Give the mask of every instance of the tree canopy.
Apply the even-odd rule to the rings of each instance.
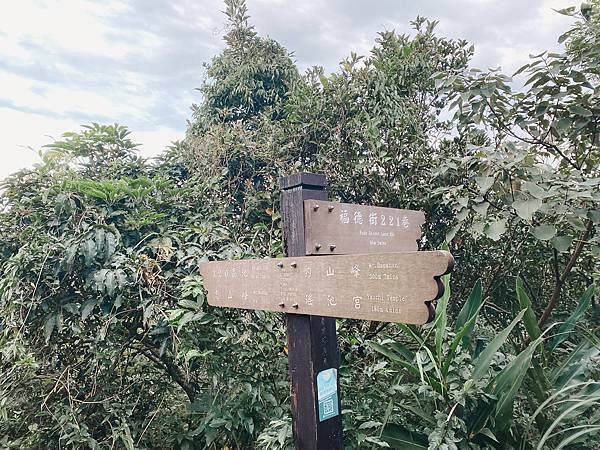
[[[468,42],[438,36],[435,22],[416,18],[410,35],[382,31],[368,55],[351,54],[334,74],[315,67],[300,75],[290,53],[274,40],[257,35],[243,0],[226,0],[226,47],[208,66],[185,138],[169,147],[155,162],[140,158],[126,126],[90,124],[43,148],[40,165],[16,173],[1,183],[0,233],[0,447],[20,449],[72,448],[183,449],[292,448],[284,320],[277,314],[214,308],[207,305],[198,265],[205,260],[282,256],[278,177],[302,170],[327,174],[330,199],[426,211],[427,221],[421,248],[432,249],[447,245],[458,261],[454,275],[445,277],[446,295],[437,302],[437,321],[423,327],[338,320],[346,448],[400,448],[461,449],[597,448],[600,357],[597,296],[600,273],[599,72],[599,1],[561,11],[573,17],[573,26],[559,38],[566,51],[536,55],[512,77],[497,71],[482,72],[469,66],[473,48]]]

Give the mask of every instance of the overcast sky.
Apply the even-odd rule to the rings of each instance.
[[[202,64],[221,51],[224,26],[223,3],[218,0],[9,0],[3,3],[0,19],[0,179],[20,168],[35,163],[38,157],[34,151],[67,131],[77,131],[81,125],[92,121],[128,125],[146,156],[156,155],[171,142],[183,136],[192,103],[201,101],[197,89],[205,75]],[[294,54],[300,69],[319,64],[331,72],[351,50],[364,55],[372,46],[377,32],[384,29],[409,32],[411,20],[420,15],[440,21],[438,33],[447,37],[467,39],[475,45],[474,66],[482,68],[501,66],[508,74],[527,61],[529,54],[557,48],[556,40],[572,20],[553,11],[575,4],[569,0],[246,0],[257,32],[275,38]]]

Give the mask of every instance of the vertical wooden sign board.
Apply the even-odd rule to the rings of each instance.
[[[288,341],[288,353],[291,388],[293,427],[296,450],[341,450],[343,446],[341,407],[340,395],[333,396],[338,405],[328,405],[332,412],[324,416],[323,411],[319,411],[319,387],[317,383],[318,376],[338,374],[340,360],[337,342],[335,318],[298,314],[286,314]],[[304,200],[327,200],[325,176],[311,173],[298,173],[280,179],[282,221],[285,250],[288,257],[303,256],[307,254],[305,242]],[[337,375],[335,389],[339,392],[339,380]]]

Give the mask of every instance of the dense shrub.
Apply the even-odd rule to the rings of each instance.
[[[352,55],[329,77],[318,67],[300,76],[286,49],[253,31],[243,0],[227,0],[227,48],[208,65],[201,104],[195,106],[186,136],[152,164],[138,156],[125,126],[93,124],[46,147],[39,167],[14,174],[2,183],[0,234],[0,442],[1,448],[285,448],[291,445],[285,330],[281,317],[270,313],[221,309],[208,307],[197,267],[202,260],[282,256],[278,176],[304,170],[327,173],[330,197],[344,201],[424,210],[428,218],[422,248],[437,248],[447,242],[458,263],[446,296],[438,302],[437,321],[423,328],[345,320],[339,322],[345,435],[347,448],[544,448],[549,447],[594,448],[599,427],[599,342],[595,285],[598,277],[599,245],[598,48],[598,2],[562,12],[579,17],[564,37],[566,53],[539,55],[520,71],[529,75],[525,88],[515,92],[510,76],[469,70],[470,44],[437,36],[434,23],[417,17],[412,36],[383,32],[369,56]]]

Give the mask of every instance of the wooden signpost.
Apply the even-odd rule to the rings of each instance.
[[[433,319],[435,310],[430,303],[444,293],[439,277],[451,271],[454,261],[450,253],[442,251],[416,252],[424,217],[423,212],[328,202],[324,175],[301,173],[280,179],[283,232],[287,258],[206,262],[200,268],[210,304],[215,306],[266,310],[286,313],[294,438],[296,449],[342,450],[343,444],[338,372],[339,360],[335,323],[335,317],[402,323],[422,324]]]

